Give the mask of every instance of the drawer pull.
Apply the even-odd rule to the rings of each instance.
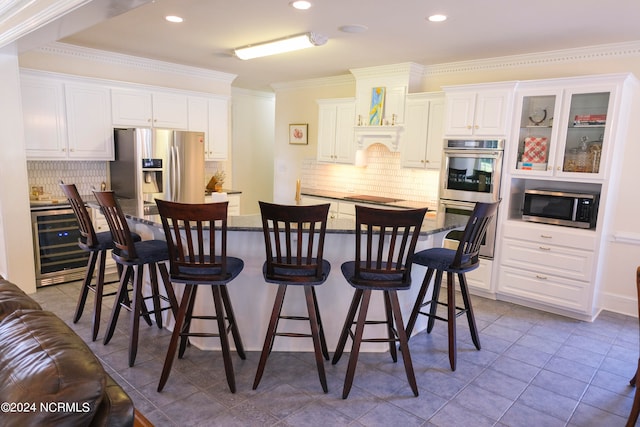
[[[546,239],[550,239],[553,237],[550,235],[541,234],[540,237]]]
[[[549,279],[545,276],[537,275],[535,277],[538,279],[545,280]]]
[[[539,249],[545,251],[550,251],[551,249],[552,248],[548,247],[539,246]]]

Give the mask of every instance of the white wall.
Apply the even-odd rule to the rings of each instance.
[[[29,294],[35,291],[35,267],[31,241],[32,237],[29,202],[29,188],[27,178],[26,159],[21,109],[19,72],[17,55],[13,46],[8,46],[0,50],[0,91],[2,98],[0,105],[0,127],[2,131],[0,165],[0,274],[17,285]]]
[[[232,159],[233,188],[242,191],[241,200],[241,214],[250,214],[259,213],[258,200],[272,201],[274,192],[274,137],[275,97],[273,93],[256,92],[239,89],[232,89]]]

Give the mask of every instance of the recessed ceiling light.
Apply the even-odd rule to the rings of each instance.
[[[178,16],[170,15],[165,17],[166,20],[173,23],[179,23],[183,22],[183,18]]]
[[[439,14],[436,14],[429,16],[428,19],[430,22],[442,22],[446,20],[447,18],[447,16],[445,15]]]
[[[347,25],[344,25],[340,27],[339,28],[340,31],[347,33],[360,33],[364,32],[368,30],[368,27],[364,25],[356,24],[351,24]]]
[[[306,10],[310,8],[312,6],[311,2],[303,0],[298,0],[294,1],[291,1],[289,4],[293,7],[300,10]]]

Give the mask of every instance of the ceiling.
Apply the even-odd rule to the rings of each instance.
[[[539,0],[528,2],[509,0],[402,0],[398,1],[368,0],[312,0],[314,6],[305,11],[293,9],[286,0],[155,0],[60,40],[66,43],[236,74],[235,87],[259,90],[271,90],[269,84],[348,74],[349,69],[408,62],[428,65],[640,40],[640,2],[636,0]],[[310,31],[326,35],[330,39],[325,45],[296,52],[244,61],[231,55],[232,48]],[[342,25],[365,25],[369,29],[361,33],[349,33],[339,30]],[[427,22],[426,17],[435,13],[447,14],[449,19],[441,23]],[[167,23],[163,17],[168,14],[184,17],[182,24]]]

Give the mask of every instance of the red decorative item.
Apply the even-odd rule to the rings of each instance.
[[[537,163],[547,163],[547,137],[525,137],[525,143],[524,152],[522,156],[522,162]]]

